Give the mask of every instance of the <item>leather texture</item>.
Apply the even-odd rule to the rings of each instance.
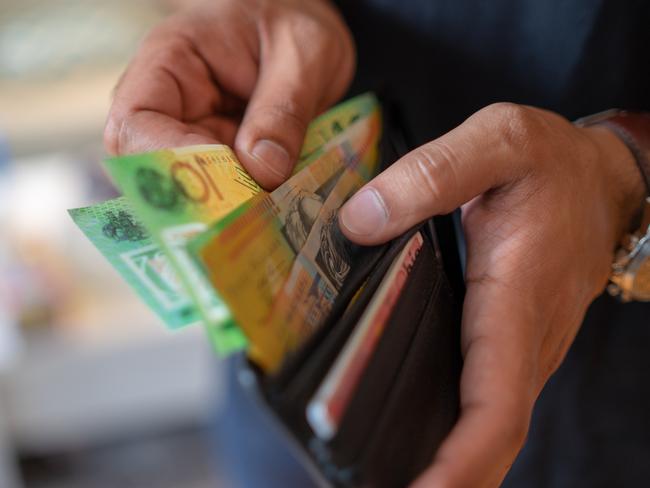
[[[343,314],[333,313],[331,319],[298,354],[290,359],[278,375],[258,379],[259,397],[274,412],[283,428],[300,447],[302,463],[320,472],[327,485],[339,488],[365,487],[370,488],[389,488],[408,485],[430,462],[437,448],[456,422],[459,412],[459,387],[462,362],[460,347],[461,304],[451,287],[433,234],[436,229],[432,224],[418,227],[424,238],[424,243],[381,337],[346,409],[335,437],[329,441],[318,439],[306,422],[305,408],[355,327],[393,260],[415,229],[389,243],[384,251],[367,247],[358,255],[335,308]],[[348,308],[359,283],[364,283],[363,289]]]

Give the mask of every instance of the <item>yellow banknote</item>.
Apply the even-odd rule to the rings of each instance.
[[[380,133],[380,115],[377,108],[367,116],[358,120],[322,147],[311,157],[308,165],[271,194],[261,193],[203,234],[190,244],[191,252],[203,266],[210,281],[217,289],[250,342],[249,355],[268,371],[277,368],[287,349],[286,342],[295,343],[287,337],[288,329],[271,318],[271,313],[297,256],[307,241],[313,227],[324,215],[322,208],[344,174],[346,182],[354,175],[357,186],[374,172],[377,162],[377,145]],[[343,203],[339,198],[336,208]]]

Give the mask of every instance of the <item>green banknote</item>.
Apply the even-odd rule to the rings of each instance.
[[[240,165],[231,149],[223,145],[204,145],[165,150],[110,159],[105,162],[105,166],[131,205],[135,213],[167,256],[206,324],[221,326],[228,322],[229,312],[214,290],[189,259],[185,245],[190,239],[262,190]]]
[[[68,211],[77,225],[111,264],[134,289],[141,298],[163,321],[168,327],[173,329],[197,322],[201,319],[183,288],[173,268],[165,255],[142,224],[135,217],[131,207],[125,198],[120,197],[94,206],[74,209]]]
[[[77,225],[148,306],[171,330],[201,322],[201,318],[196,308],[185,291],[177,274],[166,255],[135,216],[131,207],[123,196],[93,206],[68,210],[69,214]],[[235,324],[227,324],[216,332],[214,327],[208,327],[208,332],[214,346],[219,353],[223,354],[242,349],[248,341]]]
[[[217,351],[225,353],[245,347],[247,341],[235,324],[228,309],[188,256],[186,245],[189,240],[261,190],[239,164],[230,149],[224,146],[197,146],[112,159],[106,164],[126,196],[94,206],[70,211],[73,219],[111,263],[170,328],[176,328],[202,320]],[[294,174],[306,168],[325,144],[356,121],[374,111],[378,103],[372,94],[359,96],[337,106],[315,119],[309,126],[299,161],[294,170]],[[126,227],[132,229],[130,237],[118,236]],[[111,228],[122,229],[111,238]]]

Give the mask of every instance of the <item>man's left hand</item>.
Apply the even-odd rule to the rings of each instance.
[[[461,383],[461,418],[441,447],[430,467],[414,485],[418,487],[498,487],[525,441],[535,400],[552,373],[558,368],[577,332],[589,305],[605,286],[617,241],[628,227],[643,198],[642,178],[629,150],[614,134],[603,128],[578,128],[558,115],[538,109],[511,104],[498,104],[482,109],[453,131],[409,153],[361,189],[340,211],[341,228],[350,239],[362,244],[374,244],[389,240],[432,215],[447,213],[462,205],[467,247],[466,297],[463,310],[462,347],[464,362]]]

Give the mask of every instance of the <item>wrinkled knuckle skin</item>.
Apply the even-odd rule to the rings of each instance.
[[[456,169],[457,158],[453,149],[448,145],[435,140],[429,144],[414,155],[414,160],[413,165],[415,169],[414,182],[414,187],[419,188],[423,188],[426,193],[427,201],[438,202],[445,202],[444,194],[455,194],[458,185]],[[441,212],[445,213],[450,212],[455,209],[445,208],[441,208]]]
[[[542,137],[545,126],[540,119],[540,115],[530,108],[522,105],[506,102],[499,102],[491,105],[485,108],[484,112],[487,117],[488,123],[491,127],[498,135],[501,143],[505,145],[511,152],[521,153],[525,152],[534,153],[540,148],[536,141],[545,139]]]
[[[295,43],[300,46],[300,49],[309,60],[304,59],[307,64],[326,62],[327,66],[336,66],[338,60],[343,57],[346,39],[341,30],[341,26],[331,21],[314,16],[307,12],[294,12],[287,26]]]
[[[180,60],[186,59],[193,51],[193,47],[189,39],[184,36],[176,35],[170,37],[165,43],[164,48],[158,49],[153,60],[152,66],[158,66],[166,68],[172,68],[178,65]]]
[[[117,155],[121,155],[128,152],[128,144],[127,135],[129,131],[129,123],[128,116],[118,118],[112,115],[111,114],[104,130],[104,144],[109,153]]]
[[[265,136],[270,132],[282,140],[283,138],[301,140],[307,129],[309,118],[305,108],[292,99],[276,100],[275,103],[261,105],[256,108],[253,114],[250,115],[250,119],[255,121],[254,125],[249,126],[250,134],[252,139],[256,139],[261,136]]]
[[[283,101],[279,101],[276,105],[266,107],[266,109],[270,115],[277,119],[281,119],[283,123],[288,123],[292,128],[298,132],[302,132],[306,131],[308,117],[305,109],[300,104],[293,100],[289,99]]]

